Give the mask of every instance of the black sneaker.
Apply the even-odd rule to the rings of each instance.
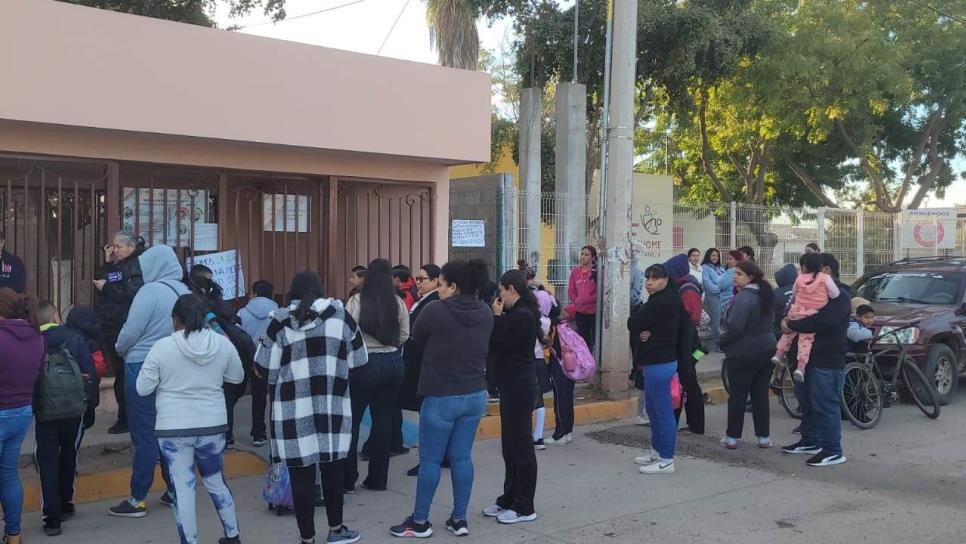
[[[49,537],[58,536],[62,534],[61,522],[45,521],[43,525],[43,531],[45,535]]]
[[[468,525],[466,520],[455,520],[451,515],[450,518],[446,520],[445,525],[446,529],[450,531],[456,536],[468,536],[469,532]]]
[[[145,501],[138,501],[132,498],[123,501],[119,504],[109,509],[109,514],[113,516],[135,518],[142,518],[146,516],[146,506]]]
[[[792,445],[786,446],[781,449],[782,452],[788,454],[805,454],[814,455],[822,452],[821,448],[816,446],[799,441],[799,442]]]
[[[410,453],[410,448],[405,447],[401,447],[403,448],[392,450],[390,452],[390,457],[394,457],[404,455]]]
[[[218,540],[218,544],[239,544],[241,543],[239,535],[234,537],[223,537]]]
[[[419,465],[417,465],[407,471],[407,476],[414,477],[418,476],[419,470]]]
[[[386,486],[378,487],[373,486],[365,481],[361,484],[362,488],[367,490],[372,491],[382,492],[387,490]]]
[[[126,434],[129,432],[127,424],[122,422],[118,421],[108,429],[108,434],[114,435],[121,434]]]
[[[544,441],[543,439],[539,439],[539,440],[534,441],[534,449],[537,450],[546,450],[546,446]]]
[[[170,492],[166,491],[159,497],[159,502],[164,505],[173,508],[175,504],[175,498]]]
[[[413,521],[412,516],[410,516],[401,524],[390,528],[390,532],[393,536],[403,538],[429,538],[433,533],[432,526],[429,521],[419,524]]]
[[[358,531],[351,530],[343,525],[339,530],[330,530],[325,544],[351,544],[359,541],[361,537]]]
[[[846,462],[846,457],[841,454],[832,454],[822,451],[807,460],[807,465],[814,467],[823,467],[841,464]]]
[[[255,447],[262,447],[268,443],[268,438],[262,434],[261,436],[257,436],[253,437],[252,444]]]
[[[61,523],[70,519],[75,516],[76,510],[76,506],[72,503],[68,503],[63,506],[61,515],[60,519]]]
[[[225,444],[225,449],[228,450],[234,450],[235,448],[235,441],[234,437],[226,437]]]

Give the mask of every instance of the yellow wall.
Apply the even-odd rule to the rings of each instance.
[[[546,283],[549,264],[549,260],[555,257],[555,229],[541,223],[541,256],[538,265],[539,276],[537,280]],[[508,174],[512,175],[514,186],[519,188],[520,179],[518,165],[514,162],[511,147],[507,146],[503,150],[499,159],[495,165],[492,174]],[[449,169],[451,181],[458,183],[459,178],[466,178],[487,175],[484,169],[488,164],[470,164],[451,167]],[[552,291],[552,287],[548,286],[548,290]]]

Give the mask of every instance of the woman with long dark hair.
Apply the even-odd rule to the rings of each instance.
[[[714,351],[720,351],[719,343],[721,334],[721,311],[720,288],[719,283],[724,272],[720,257],[720,251],[715,248],[709,248],[705,253],[701,266],[702,270],[702,282],[704,289],[704,309],[709,314]]]
[[[245,373],[236,350],[227,338],[211,330],[207,325],[208,305],[194,293],[180,296],[172,311],[174,333],[156,342],[148,353],[135,385],[140,396],[156,395],[157,416],[155,430],[162,455],[167,463],[175,495],[175,517],[182,544],[198,543],[198,531],[195,504],[195,473],[197,469],[212,500],[222,524],[224,535],[218,544],[236,544],[240,542],[238,521],[232,494],[226,484],[223,472],[227,425],[227,416],[222,390],[222,383],[239,384],[244,380]]]
[[[295,514],[302,542],[308,544],[315,543],[315,524],[314,520],[316,471],[321,471],[323,494],[329,530],[326,544],[350,544],[359,540],[359,534],[343,525],[343,460],[348,456],[353,424],[353,404],[350,398],[356,391],[349,388],[350,370],[366,368],[367,356],[362,334],[355,321],[346,311],[341,302],[324,296],[321,278],[313,272],[301,272],[294,277],[288,295],[289,305],[272,312],[270,322],[256,354],[257,371],[268,381],[271,404],[271,423],[272,461],[287,465],[290,476]]]
[[[597,261],[598,257],[596,248],[588,245],[582,248],[579,257],[579,264],[572,270],[568,284],[568,296],[570,300],[569,312],[573,312],[570,316],[575,322],[578,334],[584,339],[592,353],[595,345],[596,323],[596,310],[598,275]]]
[[[725,354],[730,388],[727,431],[720,444],[727,449],[735,449],[742,434],[745,412],[745,402],[750,392],[753,418],[758,448],[768,448],[773,445],[770,437],[768,391],[772,368],[771,357],[775,350],[776,340],[772,330],[775,295],[771,284],[764,279],[763,271],[753,261],[741,261],[735,265],[734,284],[739,290],[726,316],[727,328],[720,342]]]
[[[634,350],[634,363],[636,371],[640,373],[642,385],[645,391],[645,408],[651,423],[651,450],[644,455],[635,458],[635,463],[640,465],[639,472],[643,474],[671,474],[675,472],[674,456],[676,443],[677,427],[671,396],[671,381],[677,370],[678,364],[677,358],[681,319],[685,311],[677,288],[664,265],[653,265],[645,270],[645,288],[649,295],[647,302],[639,310],[629,317],[627,324]]]
[[[496,381],[500,391],[501,438],[505,470],[504,493],[490,506],[484,509],[484,515],[497,518],[500,523],[509,524],[535,520],[534,499],[537,477],[537,464],[531,430],[531,417],[534,407],[534,400],[539,391],[533,365],[535,343],[544,339],[540,324],[540,311],[535,295],[528,287],[525,275],[519,269],[504,273],[499,283],[499,296],[493,303],[494,325],[490,346],[495,358]]]
[[[28,297],[3,286],[0,290],[0,352],[3,356],[0,360],[0,502],[4,517],[3,542],[10,544],[21,544],[21,519],[23,503],[23,488],[18,469],[18,462],[22,444],[33,418],[33,401],[34,388],[44,363],[45,342],[40,332],[34,304]]]
[[[368,364],[352,373],[350,380],[353,418],[352,437],[344,478],[344,486],[347,491],[352,491],[359,476],[357,453],[360,427],[365,410],[369,408],[371,420],[369,447],[369,474],[361,485],[368,490],[384,491],[387,485],[394,409],[404,374],[404,366],[400,348],[410,337],[409,314],[406,305],[398,295],[392,281],[392,267],[386,259],[375,259],[368,265],[366,279],[360,293],[349,299],[346,310],[359,324],[369,355]]]
[[[420,439],[418,475],[415,505],[412,515],[389,531],[396,537],[429,537],[433,531],[429,519],[430,507],[439,483],[442,461],[446,458],[450,459],[453,490],[453,510],[444,525],[457,536],[468,536],[467,512],[474,476],[471,453],[478,425],[485,411],[487,386],[485,368],[493,320],[492,311],[479,299],[479,291],[488,281],[487,265],[481,260],[452,261],[443,266],[438,279],[438,301],[428,303],[414,326],[410,344],[421,351],[422,363],[418,391],[422,398],[420,410]],[[425,265],[419,274],[430,270]]]

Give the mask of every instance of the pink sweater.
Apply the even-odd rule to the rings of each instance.
[[[798,276],[795,282],[793,290],[793,302],[789,311],[789,318],[794,320],[814,314],[828,303],[830,299],[838,298],[840,292],[832,277],[823,273],[814,274],[806,273]]]
[[[593,270],[589,269],[585,271],[579,266],[573,269],[569,279],[568,288],[568,296],[577,313],[592,315],[596,313],[596,308],[597,286],[596,282],[592,277]]]

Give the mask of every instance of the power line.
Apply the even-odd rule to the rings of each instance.
[[[379,48],[376,54],[379,55],[382,51],[386,44],[388,40],[402,16],[408,6],[410,0],[406,0],[402,8],[397,16]]]
[[[238,30],[280,23],[312,16],[332,11],[364,2],[366,0],[356,0],[327,8],[316,11],[288,17],[279,21],[268,21],[246,25],[242,25],[233,28]]]

